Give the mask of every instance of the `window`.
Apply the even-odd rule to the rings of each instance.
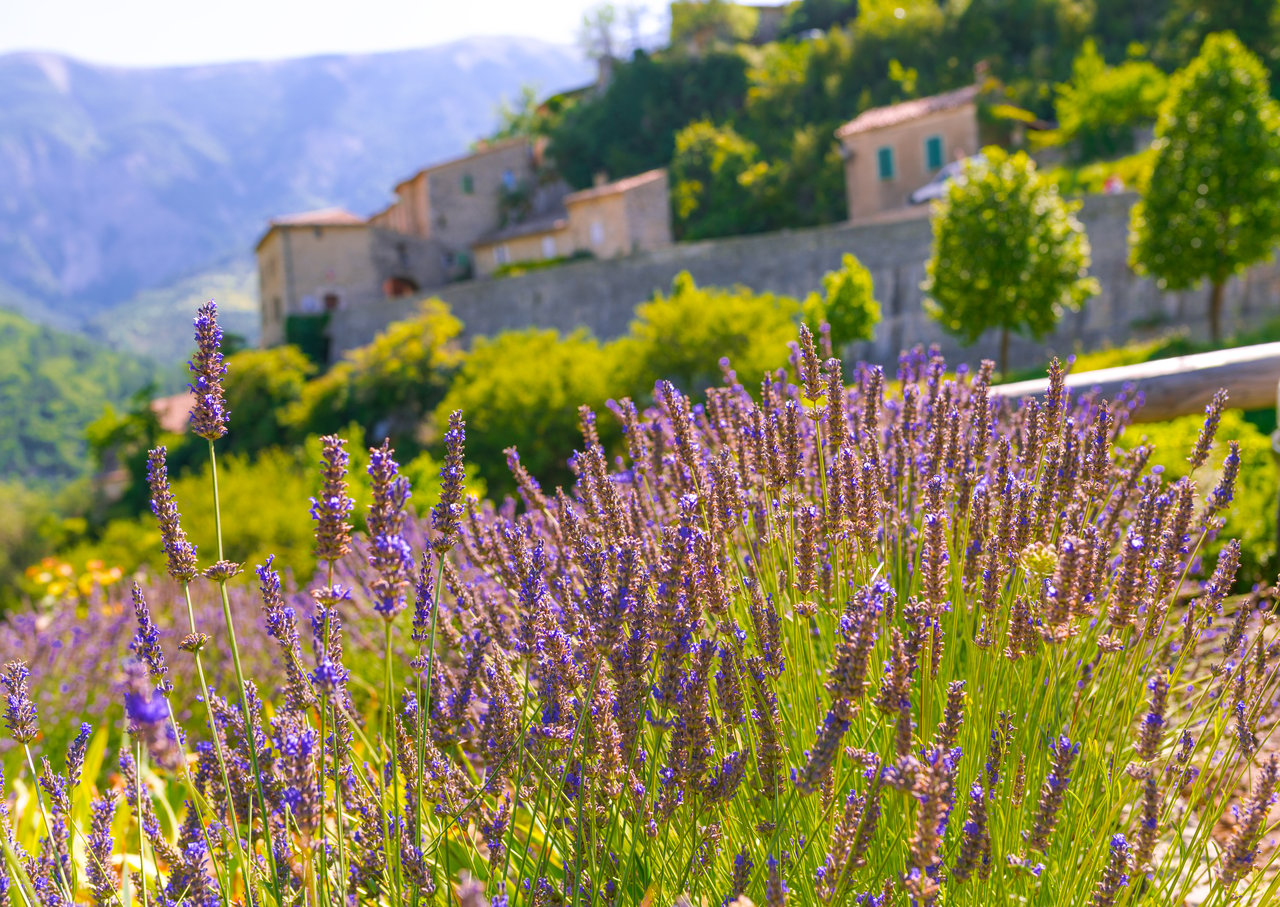
[[[505,188],[509,191],[514,191],[516,188],[516,178],[514,172],[510,169],[505,169],[502,175],[502,182]]]
[[[323,307],[326,312],[332,312],[337,310],[340,305],[340,299],[338,294],[334,293],[326,293],[323,297]]]
[[[599,246],[603,245],[605,236],[603,224],[598,220],[592,222],[589,229],[590,242],[594,246]]]
[[[461,179],[461,189],[464,194],[473,194],[474,190],[474,183],[472,175],[468,173],[463,175]]]
[[[282,303],[280,297],[277,296],[272,298],[272,312],[273,320],[277,322],[282,321]]]
[[[556,255],[556,245],[554,237],[547,236],[542,238],[542,254],[545,259],[553,259]]]
[[[895,170],[893,148],[886,146],[878,149],[876,154],[878,178],[882,181],[889,181],[895,179]]]
[[[940,169],[944,162],[944,146],[942,137],[937,135],[926,138],[924,146],[926,169],[931,172]]]
[[[509,252],[506,244],[500,244],[494,248],[494,260],[496,265],[501,266],[509,262]]]

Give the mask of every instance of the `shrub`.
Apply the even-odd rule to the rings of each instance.
[[[638,398],[647,398],[656,378],[667,379],[686,391],[697,393],[717,382],[721,373],[716,364],[723,356],[744,376],[757,376],[786,364],[786,343],[793,338],[801,304],[787,296],[757,292],[741,286],[731,288],[699,287],[688,272],[682,272],[674,279],[670,295],[656,294],[653,300],[638,306],[627,336],[611,345],[628,391]]]
[[[514,490],[505,452],[511,446],[518,447],[522,464],[535,476],[550,484],[568,484],[572,478],[567,462],[578,438],[579,404],[599,408],[614,393],[612,357],[598,342],[582,331],[563,337],[551,329],[504,332],[493,338],[477,338],[436,413],[437,423],[446,423],[450,412],[460,409],[469,415],[471,459],[488,487],[498,495]]]
[[[972,158],[966,165],[963,178],[952,181],[944,198],[935,207],[932,251],[923,285],[930,314],[947,330],[971,344],[990,328],[1000,330],[1000,371],[1007,372],[1009,332],[1028,333],[1039,340],[1056,326],[1064,309],[1077,309],[1099,289],[1096,280],[1086,276],[1090,260],[1089,242],[1074,214],[1080,203],[1063,202],[1054,186],[1038,176],[1034,162],[1021,151],[1011,156],[996,147],[984,149],[985,163]]]
[[[336,431],[356,420],[363,426],[369,443],[388,437],[411,447],[420,444],[421,422],[430,415],[448,390],[452,373],[464,357],[457,341],[463,326],[442,301],[433,299],[422,302],[417,316],[392,323],[369,344],[352,350],[327,373],[307,384],[298,403],[285,416],[299,436]]]
[[[1130,60],[1108,68],[1093,39],[1088,39],[1073,63],[1071,81],[1058,86],[1055,107],[1059,124],[1057,132],[1060,140],[1077,143],[1078,158],[1086,161],[1134,151],[1133,127],[1141,123],[1153,121],[1167,90],[1167,76],[1148,61]]]
[[[940,357],[905,356],[893,394],[878,369],[862,369],[846,391],[838,359],[821,364],[802,330],[796,384],[768,382],[758,402],[738,384],[711,389],[702,408],[665,382],[645,415],[622,403],[628,455],[612,469],[589,426],[579,450],[575,496],[531,500],[528,511],[462,502],[463,419],[450,415],[440,497],[427,528],[408,517],[409,490],[387,445],[369,452],[368,536],[354,537],[346,450],[326,439],[312,512],[321,567],[306,596],[288,598],[269,562],[258,571],[265,623],[279,661],[250,686],[236,640],[231,567],[189,550],[154,452],[153,486],[173,583],[153,598],[209,595],[223,610],[192,610],[186,648],[202,697],[170,688],[164,641],[139,591],[134,656],[122,669],[129,736],[116,758],[120,782],[77,817],[68,804],[87,800],[83,745],[41,770],[42,785],[0,837],[11,887],[33,904],[82,892],[101,905],[117,898],[116,862],[138,865],[147,900],[218,900],[219,887],[261,902],[404,904],[446,895],[468,905],[575,903],[920,903],[1181,903],[1200,885],[1218,902],[1264,903],[1270,883],[1257,865],[1280,765],[1259,748],[1274,727],[1276,625],[1255,598],[1229,599],[1239,548],[1225,545],[1197,595],[1178,591],[1234,491],[1231,464],[1203,500],[1189,479],[1170,482],[1139,453],[1114,447],[1128,405],[1068,397],[1058,368],[1044,397],[1008,406],[988,396],[991,365],[950,378]],[[9,729],[36,774],[30,747],[44,718],[29,699],[27,666],[11,662],[3,671]],[[207,309],[199,366],[211,391],[198,423],[211,444],[224,432]],[[234,671],[230,699],[208,689],[205,663]],[[381,641],[383,676],[370,680],[366,653]],[[1212,419],[1193,456],[1199,467],[1212,445]]]
[[[1211,339],[1221,339],[1221,311],[1226,280],[1246,267],[1271,255],[1280,236],[1280,109],[1269,94],[1267,74],[1261,63],[1230,32],[1206,37],[1199,56],[1175,76],[1157,122],[1151,175],[1142,198],[1132,211],[1130,259],[1135,268],[1156,278],[1161,286],[1181,291],[1206,279],[1210,285],[1208,316]]]
[[[882,315],[879,304],[875,299],[873,280],[869,271],[854,255],[847,254],[843,256],[841,269],[823,275],[823,294],[812,293],[804,302],[805,322],[816,332],[824,322],[829,325],[832,343],[838,351],[853,342],[871,340]]]

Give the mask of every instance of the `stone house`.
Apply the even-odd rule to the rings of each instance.
[[[926,183],[947,163],[976,153],[981,147],[978,101],[982,86],[975,84],[949,92],[865,111],[836,131],[844,161],[849,220],[855,221],[890,210],[908,207],[911,193]]]
[[[661,248],[672,243],[668,177],[665,170],[657,169],[564,196],[562,207],[547,214],[494,232],[482,238],[474,244],[476,273],[486,277],[505,264],[562,258],[585,252],[600,260]]]
[[[541,146],[522,136],[506,140],[484,144],[472,153],[426,167],[395,186],[396,199],[389,207],[369,218],[373,225],[439,242],[444,252],[446,266],[457,275],[469,271],[471,246],[481,237],[503,227],[504,212],[520,205],[538,190],[538,175],[542,154]],[[552,188],[550,192],[558,198],[565,191]]]
[[[377,226],[350,212],[339,209],[327,209],[274,218],[256,245],[258,267],[262,346],[273,346],[287,342],[289,316],[326,314],[348,306],[369,304],[384,298],[415,294],[423,288],[441,285],[446,279],[442,247],[437,241]]]

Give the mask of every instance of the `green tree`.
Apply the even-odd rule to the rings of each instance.
[[[505,449],[515,446],[526,469],[544,483],[567,484],[573,480],[565,459],[570,451],[583,447],[578,427],[578,406],[587,404],[598,411],[616,392],[612,379],[614,369],[611,354],[583,330],[562,338],[555,330],[527,329],[478,338],[436,412],[436,424],[446,424],[451,411],[461,409],[467,424],[467,460],[475,463],[489,490],[499,495],[515,489],[506,461]]]
[[[881,315],[879,303],[875,300],[873,280],[869,270],[852,254],[844,254],[841,269],[826,273],[822,280],[823,294],[811,293],[804,303],[805,320],[815,332],[824,322],[830,325],[833,346],[838,350],[853,342],[872,339]]]
[[[463,326],[442,301],[434,298],[423,302],[416,316],[391,324],[368,345],[353,350],[324,375],[306,384],[297,403],[289,407],[284,419],[299,435],[332,432],[356,420],[366,428],[365,440],[371,443],[387,437],[407,451],[417,452],[422,424],[446,393],[452,374],[464,356],[457,341]]]
[[[748,40],[755,32],[759,19],[759,12],[752,7],[722,0],[677,0],[670,5],[671,22],[670,29],[670,44],[676,48],[687,48],[697,52],[702,52],[718,44],[731,44]]]
[[[1154,119],[1167,90],[1167,78],[1156,66],[1144,60],[1131,60],[1108,68],[1093,39],[1088,39],[1073,63],[1072,80],[1058,86],[1055,107],[1061,140],[1076,142],[1078,156],[1082,161],[1133,151],[1133,125]]]
[[[290,429],[285,418],[287,409],[301,399],[307,381],[316,369],[309,359],[296,346],[283,346],[270,349],[254,349],[242,351],[228,357],[225,385],[227,404],[233,415],[235,430],[227,435],[226,450],[251,452],[290,441]]]
[[[699,288],[688,271],[677,274],[669,295],[656,294],[653,300],[638,306],[627,335],[612,344],[628,392],[638,399],[648,399],[658,378],[670,380],[687,392],[695,395],[721,380],[720,359],[726,357],[748,387],[758,382],[765,372],[787,365],[788,343],[793,340],[801,308],[797,299],[768,293],[758,293],[743,286]]]
[[[969,160],[962,178],[953,181],[934,211],[932,251],[923,285],[928,310],[944,329],[971,344],[990,328],[1000,330],[1000,370],[1007,371],[1009,334],[1016,331],[1040,339],[1056,326],[1064,309],[1078,309],[1097,289],[1097,281],[1086,276],[1090,260],[1089,242],[1074,214],[1081,204],[1063,201],[1055,187],[1038,176],[1034,162],[1022,151],[1012,155],[992,146],[984,150],[985,160]]]
[[[1224,284],[1232,275],[1271,254],[1280,236],[1280,111],[1270,96],[1266,72],[1258,59],[1229,32],[1206,37],[1199,56],[1174,77],[1156,126],[1155,157],[1146,193],[1132,211],[1131,262],[1140,273],[1153,275],[1163,288],[1187,289],[1206,279],[1211,286],[1208,315],[1211,339],[1220,340]]]
[[[727,126],[717,126],[703,119],[686,127],[675,136],[675,154],[671,163],[672,191],[676,234],[682,239],[700,239],[756,232],[768,229],[769,223],[766,213],[771,177],[769,165],[761,160],[758,147]]]

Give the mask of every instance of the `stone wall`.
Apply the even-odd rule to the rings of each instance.
[[[997,357],[998,336],[993,332],[965,350],[925,315],[920,287],[932,237],[925,209],[910,209],[867,222],[676,245],[609,261],[583,261],[511,278],[479,280],[445,286],[437,293],[465,323],[469,335],[489,335],[508,329],[536,326],[568,331],[583,327],[604,340],[625,333],[636,304],[669,287],[675,274],[687,269],[701,285],[743,285],[800,297],[819,287],[823,273],[839,267],[843,253],[852,252],[871,270],[884,316],[874,341],[851,350],[852,356],[891,365],[903,347],[937,342],[953,361]],[[1197,336],[1207,335],[1207,288],[1172,294],[1133,274],[1127,263],[1128,214],[1136,195],[1089,197],[1080,215],[1093,246],[1093,272],[1103,288],[1079,313],[1067,313],[1057,331],[1043,344],[1015,337],[1009,346],[1012,367],[1039,364],[1048,350],[1060,356],[1148,337],[1181,325]],[[1228,286],[1223,322],[1226,332],[1280,314],[1280,262],[1259,265]],[[370,341],[386,323],[409,316],[417,304],[404,299],[339,310],[330,322],[333,355]]]

